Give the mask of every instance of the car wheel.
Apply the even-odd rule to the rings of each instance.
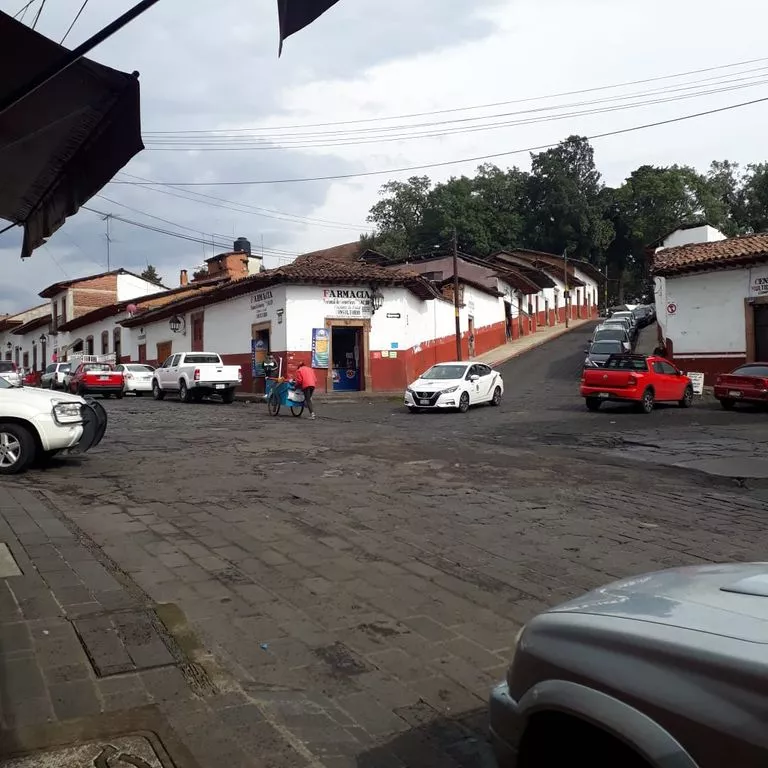
[[[224,403],[229,404],[233,403],[235,399],[235,389],[230,389],[223,392],[221,396]],[[303,411],[303,404],[302,409]]]
[[[87,393],[87,391],[83,385],[78,385],[76,393],[82,397],[84,397]]]
[[[192,402],[192,396],[184,380],[180,380],[179,385],[179,398],[181,402],[188,403]]]
[[[720,399],[720,403],[723,409],[729,411],[735,409],[735,401],[727,398]]]
[[[460,397],[458,409],[460,413],[465,413],[469,410],[470,402],[469,396],[467,392],[463,392]]]
[[[586,406],[588,410],[593,412],[598,411],[601,407],[602,403],[600,399],[590,397],[585,399]]]
[[[160,401],[165,398],[165,392],[159,387],[159,383],[155,379],[152,386],[153,396],[155,400]]]
[[[685,390],[682,398],[679,403],[680,407],[685,408],[691,407],[693,400],[694,395],[692,386],[688,385]]]
[[[123,391],[120,391],[116,393],[115,394],[116,399],[123,399],[124,393]]]
[[[645,414],[651,414],[655,405],[655,397],[652,388],[647,388],[643,394],[639,406],[640,411]]]
[[[36,452],[35,438],[28,428],[15,423],[0,423],[0,475],[16,474],[25,470],[34,459]]]
[[[494,391],[493,395],[490,401],[490,405],[497,407],[500,405],[502,398],[502,393],[501,388],[497,386]]]

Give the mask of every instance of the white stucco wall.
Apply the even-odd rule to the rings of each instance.
[[[737,356],[745,354],[746,345],[744,300],[748,293],[750,282],[750,269],[740,269],[671,277],[657,283],[657,312],[664,337],[672,339],[675,357],[686,355],[698,355]],[[670,314],[669,308],[676,310]]]
[[[128,301],[132,299],[163,292],[163,287],[145,280],[139,277],[129,274],[117,274],[117,302]]]
[[[713,242],[725,240],[726,236],[721,232],[715,228],[708,225],[687,229],[679,229],[667,236],[663,241],[662,248],[667,248],[696,243]]]

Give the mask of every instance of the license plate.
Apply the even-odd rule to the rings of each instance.
[[[430,403],[431,402],[427,399],[423,399],[419,401],[420,403],[420,405],[429,405]]]
[[[607,393],[599,393],[598,397],[599,396],[601,398],[609,398],[611,394]]]
[[[102,381],[107,381],[109,380],[109,376],[101,376],[98,378]]]
[[[216,384],[215,387],[217,389],[224,389],[225,387],[225,385],[223,384]]]
[[[742,391],[732,390],[730,391],[729,392],[729,396],[732,397],[737,398],[742,396]]]

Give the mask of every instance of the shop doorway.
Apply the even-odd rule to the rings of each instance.
[[[768,360],[768,305],[764,304],[754,306],[754,341],[755,345],[754,360],[759,361],[763,361]]]
[[[158,365],[162,365],[165,360],[169,358],[172,354],[172,341],[164,341],[166,342],[161,342],[156,345],[156,350],[157,356],[156,360]]]
[[[251,391],[255,393],[264,393],[266,390],[264,363],[271,352],[270,339],[271,323],[252,324],[251,328],[251,364],[252,384]]]
[[[505,320],[505,333],[507,342],[511,341],[513,337],[512,324],[513,323],[512,306],[511,302],[504,300]]]
[[[363,326],[332,326],[331,332],[332,376],[332,391],[362,391],[364,387],[363,354],[364,347]]]

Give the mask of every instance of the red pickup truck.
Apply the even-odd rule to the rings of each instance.
[[[597,411],[605,401],[617,401],[635,403],[640,411],[647,414],[652,412],[656,402],[676,402],[682,407],[689,407],[693,400],[693,388],[690,379],[670,362],[661,357],[629,354],[610,356],[603,368],[585,368],[582,375],[580,393],[585,399],[587,408],[591,411]]]

